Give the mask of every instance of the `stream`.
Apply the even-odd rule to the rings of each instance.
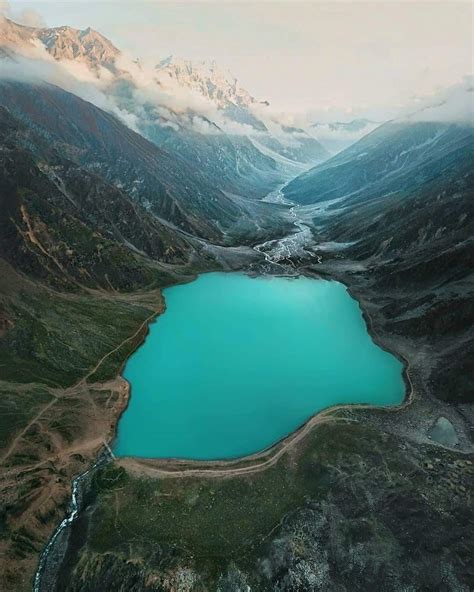
[[[55,588],[49,584],[54,580],[56,568],[61,562],[67,546],[67,538],[65,539],[68,527],[77,519],[80,511],[83,499],[83,490],[82,486],[87,479],[92,475],[95,469],[111,461],[112,455],[110,450],[107,445],[105,450],[100,454],[96,462],[88,469],[73,479],[71,493],[71,498],[67,515],[56,528],[53,534],[49,540],[41,555],[35,575],[33,586],[33,592],[48,592]]]
[[[296,270],[297,267],[293,259],[304,259],[309,256],[316,259],[318,264],[322,262],[322,258],[309,249],[314,245],[314,239],[311,229],[302,219],[298,214],[299,206],[288,200],[284,197],[283,190],[286,183],[270,193],[261,200],[270,203],[281,204],[291,206],[288,210],[289,219],[295,227],[296,231],[279,239],[271,239],[255,246],[254,249],[263,255],[266,262],[273,265],[275,264],[287,270],[289,264]]]

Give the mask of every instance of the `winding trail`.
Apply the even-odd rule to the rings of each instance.
[[[88,379],[96,373],[104,361],[109,357],[121,349],[125,344],[134,339],[142,332],[157,315],[161,313],[164,309],[163,305],[161,305],[152,312],[141,324],[137,330],[131,335],[118,344],[115,348],[111,350],[107,353],[100,359],[92,370],[91,370],[74,385],[70,388],[74,388],[81,385],[86,383]]]

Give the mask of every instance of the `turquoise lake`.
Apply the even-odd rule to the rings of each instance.
[[[396,405],[402,401],[405,391],[402,362],[377,346],[369,335],[358,304],[338,282],[305,278],[251,277],[238,273],[208,273],[187,284],[164,289],[167,309],[150,327],[150,332],[144,343],[131,357],[125,366],[124,377],[131,383],[131,400],[119,423],[114,453],[121,456],[198,459],[222,459],[243,456],[263,450],[296,429],[317,412],[332,405],[344,403],[367,403],[377,405]]]

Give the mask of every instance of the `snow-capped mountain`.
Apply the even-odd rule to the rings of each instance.
[[[161,61],[155,66],[156,82],[162,89],[171,91],[176,87],[188,89],[191,93],[195,93],[211,103],[218,109],[223,112],[228,119],[237,123],[248,126],[252,129],[266,131],[266,125],[253,114],[252,109],[267,102],[258,102],[246,89],[241,86],[239,82],[231,73],[220,68],[215,61],[207,62],[186,60],[169,56]]]
[[[263,195],[294,173],[326,159],[329,155],[319,142],[303,130],[284,126],[269,114],[268,101],[259,101],[240,85],[235,77],[219,68],[216,63],[196,62],[170,57],[159,61],[150,68],[124,54],[101,34],[89,28],[80,30],[65,26],[56,28],[33,28],[20,25],[2,18],[0,32],[0,46],[11,58],[34,59],[34,71],[43,72],[35,66],[42,60],[48,65],[48,76],[54,66],[57,70],[49,81],[70,91],[112,112],[128,125],[161,147],[176,153],[194,166],[198,161],[210,184],[218,178],[228,192],[257,197]]]
[[[48,53],[55,59],[59,61],[70,60],[84,63],[92,69],[96,69],[100,66],[115,72],[115,61],[121,53],[107,38],[91,28],[80,30],[66,26],[51,28],[36,28],[20,25],[0,15],[0,42],[3,47],[17,53],[28,54],[41,43]]]
[[[83,30],[79,30],[66,26],[56,28],[46,28],[35,31],[35,35],[45,46],[48,52],[57,60],[73,60],[83,62],[93,68],[100,66],[110,69],[111,71],[115,71],[115,60],[119,56],[120,52],[111,42],[98,32],[90,28]]]
[[[243,127],[239,130],[231,125],[223,126],[230,133],[243,133],[251,138],[253,143],[261,149],[278,160],[282,157],[288,161],[305,164],[317,163],[328,157],[328,153],[315,138],[302,129],[284,125],[268,111],[269,101],[257,99],[241,86],[238,80],[229,72],[220,68],[215,62],[195,62],[170,56],[158,63],[155,69],[157,82],[164,90],[178,86],[186,88],[207,100],[228,120]]]
[[[166,84],[169,79],[198,92],[224,109],[230,104],[248,107],[257,102],[248,91],[242,88],[238,80],[232,74],[221,69],[215,61],[209,62],[203,61],[195,62],[169,56],[156,65],[157,80],[162,84]]]

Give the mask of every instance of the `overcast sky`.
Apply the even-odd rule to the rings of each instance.
[[[91,26],[112,40],[118,47],[146,60],[158,61],[169,54],[192,59],[215,59],[220,65],[231,70],[246,88],[260,99],[268,99],[275,110],[324,112],[327,108],[336,116],[347,113],[348,117],[362,115],[384,118],[417,95],[427,95],[441,87],[455,83],[472,72],[472,6],[470,2],[349,2],[222,2],[213,3],[111,0],[62,0],[11,0],[10,16],[36,24],[41,17],[48,26],[68,25],[80,28]]]

